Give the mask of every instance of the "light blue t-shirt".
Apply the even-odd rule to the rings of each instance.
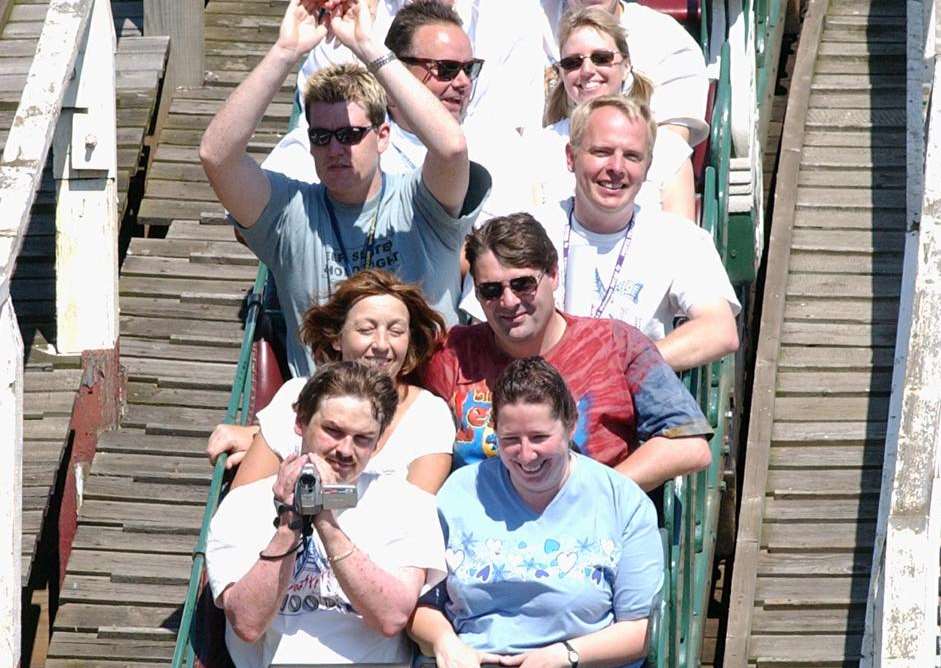
[[[464,467],[452,473],[438,493],[438,507],[446,542],[448,570],[443,608],[462,642],[478,650],[516,654],[600,630],[616,622],[648,618],[662,585],[663,557],[653,504],[635,483],[606,466],[573,452],[573,470],[559,493],[540,515],[532,511],[517,494],[500,459],[496,458]]]
[[[420,168],[409,174],[384,174],[383,194],[355,207],[332,202],[341,239],[337,242],[325,203],[326,189],[321,185],[295,181],[279,173],[264,171],[271,186],[271,196],[257,222],[248,229],[236,224],[249,247],[268,267],[274,277],[288,333],[287,350],[288,362],[294,376],[310,375],[314,363],[297,335],[304,312],[314,303],[323,303],[330,297],[336,285],[347,277],[346,264],[355,272],[364,268],[368,253],[365,247],[374,218],[377,214],[370,266],[391,271],[404,280],[420,285],[429,304],[442,314],[449,326],[457,323],[457,303],[461,296],[459,254],[462,243],[490,190],[490,176],[484,168],[471,162],[470,182],[460,217],[450,216],[422,183]],[[343,249],[351,256],[347,264]]]

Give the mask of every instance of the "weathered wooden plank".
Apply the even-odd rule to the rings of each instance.
[[[900,129],[905,127],[905,112],[897,110],[847,110],[809,109],[807,115],[807,127],[815,129],[876,129],[891,128]]]
[[[138,215],[138,224],[166,225],[176,219],[199,219],[202,212],[213,212],[222,213],[223,209],[217,202],[193,201],[166,199],[158,199],[147,197],[141,203]]]
[[[70,417],[49,417],[39,420],[24,420],[23,425],[23,436],[24,440],[29,440],[33,439],[42,440],[50,440],[58,438],[65,438],[68,433]]]
[[[68,566],[68,575],[81,576],[95,576],[109,578],[112,583],[134,583],[152,585],[187,585],[189,577],[192,560],[188,555],[147,555],[136,553],[123,553],[106,551],[76,550],[71,553]]]
[[[190,298],[213,303],[240,303],[252,285],[244,279],[236,280],[218,280],[183,278],[176,279],[168,277],[156,278],[126,276],[121,279],[120,289],[121,295],[152,297],[177,297],[184,299]],[[203,295],[207,296],[200,300]]]
[[[848,636],[844,634],[825,635],[821,633],[807,636],[795,635],[756,635],[751,638],[749,645],[751,657],[761,666],[770,665],[793,666],[807,665],[819,667],[857,665],[861,656],[862,635]]]
[[[161,406],[187,406],[199,408],[211,408],[223,411],[227,405],[229,393],[222,391],[192,390],[159,388],[154,383],[135,383],[128,383],[127,394],[128,403],[156,405]]]
[[[798,185],[819,188],[857,188],[861,189],[877,187],[884,188],[896,188],[901,189],[905,187],[905,169],[890,168],[878,171],[838,169],[813,167],[801,170],[798,180]]]
[[[136,276],[179,279],[201,279],[213,281],[238,281],[244,283],[252,283],[257,272],[254,267],[243,265],[223,265],[189,261],[175,258],[159,258],[136,256],[128,256],[122,267],[122,278],[126,276]]]
[[[841,468],[878,467],[882,465],[882,448],[873,448],[862,446],[824,445],[810,445],[792,446],[774,445],[771,450],[769,461],[769,465],[774,468],[825,468],[832,467]],[[778,398],[777,402],[785,398]]]
[[[173,360],[184,360],[202,362],[226,362],[237,363],[239,351],[238,347],[234,345],[227,345],[223,342],[218,342],[213,345],[194,345],[150,339],[142,339],[123,337],[121,351],[122,356],[131,357],[146,357]]]
[[[779,498],[795,498],[818,497],[822,499],[843,498],[856,498],[862,495],[879,494],[881,479],[881,471],[870,469],[833,469],[826,471],[774,469],[768,471],[767,491]]]
[[[127,501],[114,501],[88,500],[87,505],[83,503],[81,511],[81,521],[87,524],[103,525],[121,527],[128,523],[137,527],[148,526],[157,531],[173,534],[198,534],[205,506],[198,504],[188,505],[156,506],[152,503],[135,503]]]
[[[875,368],[886,369],[891,369],[894,362],[894,350],[885,348],[871,348],[867,347],[855,348],[795,346],[782,346],[779,361],[779,368],[786,369],[803,369],[807,370],[818,369],[851,369],[866,370]]]
[[[29,392],[40,392],[70,390],[77,391],[82,375],[81,369],[56,369],[52,371],[24,371],[24,391]]]
[[[851,632],[861,633],[864,627],[865,605],[827,609],[796,609],[791,608],[777,609],[756,608],[753,612],[753,628],[757,634],[797,634],[803,636],[819,634]],[[814,557],[818,555],[801,555],[801,557]]]
[[[801,153],[803,162],[808,155],[815,155],[822,160],[821,154],[815,154],[812,149],[816,147],[839,147],[855,149],[857,153],[856,157],[862,160],[866,160],[866,153],[873,154],[872,149],[877,147],[888,150],[888,155],[892,155],[898,147],[904,145],[905,139],[904,133],[899,131],[887,131],[874,134],[869,132],[858,131],[825,132],[815,131],[808,131],[804,136],[804,146]],[[839,159],[837,154],[826,156],[835,161]],[[853,163],[844,163],[849,167]],[[880,159],[879,164],[886,164]],[[833,164],[843,165],[843,162]],[[903,62],[902,71],[905,71]]]
[[[198,221],[176,220],[169,226],[166,239],[202,240],[206,241],[229,242],[233,241],[233,229],[227,225],[204,224]]]
[[[790,321],[804,320],[838,322],[896,322],[898,313],[898,301],[894,299],[864,300],[842,300],[801,298],[794,297],[787,300],[785,308],[785,318]]]
[[[128,428],[124,428],[118,431],[110,431],[99,437],[98,452],[124,452],[134,454],[163,454],[171,456],[187,456],[204,457],[207,443],[205,438],[146,434],[141,431],[135,431]],[[192,392],[185,390],[158,390],[158,392],[182,392],[188,394]],[[129,393],[135,388],[140,387],[140,383],[129,383]],[[203,391],[191,391],[197,394]]]
[[[819,523],[815,524],[795,523],[768,523],[764,528],[762,536],[762,545],[772,552],[813,553],[865,552],[871,551],[875,530],[874,522],[868,523]],[[777,605],[786,605],[781,599],[776,598],[765,603]],[[866,593],[862,592],[862,601],[865,602]],[[811,606],[811,602],[806,600],[805,605]],[[844,606],[849,601],[842,600]],[[760,579],[757,588],[761,588]],[[791,578],[796,580],[809,578]],[[865,578],[867,586],[869,578]]]
[[[789,422],[775,421],[772,431],[772,438],[775,443],[791,443],[796,442],[858,444],[874,441],[880,442],[884,441],[886,425],[884,421],[861,421],[833,422],[825,417],[823,421]],[[827,399],[820,398],[819,401],[823,402]]]
[[[828,253],[812,252],[796,250],[791,256],[790,270],[792,274],[804,273],[823,274],[835,274],[869,276],[873,275],[902,276],[902,254],[884,253]],[[815,297],[821,297],[818,293]]]
[[[795,553],[770,553],[763,549],[759,555],[758,572],[759,576],[805,576],[811,573],[818,576],[845,576],[868,575],[871,567],[871,557],[861,552],[844,552],[833,554]],[[789,632],[801,633],[802,625],[796,622]],[[755,629],[761,629],[762,625],[756,624]]]
[[[877,252],[900,253],[904,250],[905,237],[903,231],[883,230],[876,232],[869,230],[850,230],[816,229],[801,227],[794,230],[793,245],[793,250],[810,251],[818,251],[832,253],[844,252],[851,253],[872,253]]]
[[[798,191],[798,206],[803,208],[855,210],[862,209],[887,209],[904,210],[905,202],[905,190],[892,189],[838,188],[822,188],[800,187]]]
[[[799,227],[837,228],[852,229],[904,229],[904,211],[863,209],[861,210],[818,209],[802,208],[798,212],[794,223]]]
[[[60,593],[60,601],[66,602],[106,604],[108,603],[142,605],[160,605],[164,606],[177,604],[184,599],[187,589],[185,585],[155,585],[135,583],[120,583],[110,582],[107,578],[99,577],[72,575],[66,580]],[[68,654],[56,652],[56,656],[68,656]],[[172,644],[169,651],[172,655]]]
[[[229,258],[239,262],[248,261],[253,261],[257,264],[257,258],[248,248],[236,241],[233,234],[230,241],[211,241],[156,239],[145,239],[139,238],[132,241],[129,254],[141,256],[168,257],[180,257],[187,258],[195,256],[212,256],[222,260]]]
[[[93,659],[107,657],[112,660],[129,661],[143,660],[148,661],[168,661],[172,658],[174,646],[172,637],[162,641],[140,640],[131,643],[108,639],[102,639],[93,634],[61,632],[55,634],[49,649],[49,656],[62,659]],[[81,581],[82,588],[79,593],[95,597],[102,597],[107,588],[100,588],[88,578]],[[137,596],[114,585],[112,589],[127,598],[147,599],[150,592],[141,591]],[[79,578],[74,578],[65,583],[74,582]],[[157,603],[166,603],[162,599]],[[147,604],[146,600],[141,604]]]
[[[780,395],[795,394],[814,394],[822,396],[840,394],[868,394],[877,393],[888,394],[891,386],[891,373],[885,372],[878,372],[874,373],[853,371],[845,372],[802,372],[781,371],[777,376],[777,391]]]
[[[801,578],[779,577],[759,577],[756,589],[756,601],[762,601],[767,606],[787,606],[816,607],[858,604],[865,601],[868,591],[868,578],[826,577],[805,577]]]
[[[223,322],[237,329],[241,330],[241,323],[239,319],[239,307],[232,305],[223,305],[192,302],[180,302],[176,299],[124,296],[120,301],[122,314],[137,316],[211,320]]]
[[[80,523],[73,544],[73,549],[97,549],[121,552],[133,552],[167,554],[192,554],[196,541],[193,536],[141,532],[102,526],[90,526]],[[178,605],[182,598],[172,604]]]
[[[149,178],[147,182],[147,193],[149,197],[160,199],[183,199],[195,201],[218,202],[215,192],[207,182],[186,182]],[[266,145],[269,152],[274,146]],[[162,142],[162,146],[169,145]]]
[[[209,476],[207,474],[204,486],[197,483],[203,482],[195,477],[186,479],[184,484],[171,484],[147,482],[138,482],[125,477],[92,476],[86,486],[85,498],[109,501],[126,501],[149,502],[171,505],[191,505],[205,502],[208,491]],[[139,525],[128,522],[126,528],[143,529],[143,525]],[[169,546],[166,550],[159,550],[172,552]],[[124,550],[118,545],[117,550]]]
[[[60,606],[53,624],[53,630],[58,631],[95,633],[99,628],[125,626],[163,629],[175,633],[179,627],[179,605],[168,607],[103,605],[71,603]]]
[[[882,304],[889,311],[896,309],[900,292],[900,278],[896,275],[878,275],[798,272],[796,270],[790,274],[786,294],[792,303],[808,303],[812,300],[817,303],[832,302],[833,298],[840,298],[847,301],[852,300],[852,304],[857,307],[854,312],[865,313],[868,307],[871,315],[865,319],[884,320],[878,317],[879,312],[877,304]],[[809,270],[818,268],[803,263],[803,269]],[[826,259],[821,257],[818,261],[817,266],[826,264]],[[833,320],[846,319],[834,315]],[[827,299],[818,299],[823,295]]]
[[[202,484],[211,477],[212,470],[205,459],[190,457],[171,457],[164,455],[145,455],[107,452],[95,457],[92,466],[92,472],[99,476],[124,476],[138,481],[163,482],[170,484],[181,484],[191,480],[198,485]],[[204,411],[197,409],[176,408],[181,420],[198,420],[200,415],[207,413],[215,415],[217,411]],[[151,412],[159,414],[168,410],[161,407],[144,407],[132,404],[127,411],[137,413],[144,409],[145,416]],[[139,427],[143,419],[135,417],[130,421],[130,426]],[[161,419],[153,416],[152,420]]]
[[[124,335],[148,338],[174,340],[189,342],[201,341],[212,342],[222,342],[226,344],[239,345],[242,338],[242,328],[240,324],[232,323],[223,327],[218,321],[182,320],[171,321],[158,317],[121,316],[121,330]],[[145,374],[140,380],[156,380],[159,376],[159,370],[152,374]],[[126,366],[133,366],[129,360]],[[139,364],[134,368],[140,368]]]
[[[877,323],[870,325],[862,324],[849,328],[840,323],[796,322],[785,322],[782,328],[782,343],[786,345],[793,345],[797,344],[812,345],[825,341],[828,345],[858,347],[860,346],[883,347],[895,346],[896,328],[893,323]]]
[[[765,515],[765,522],[837,522],[854,523],[860,521],[876,521],[878,499],[873,496],[864,496],[857,499],[829,499],[823,502],[819,498],[789,499],[770,498],[766,500]],[[805,571],[806,574],[812,571]]]
[[[830,420],[837,422],[870,421],[886,421],[888,412],[888,403],[884,397],[780,397],[775,400],[774,419],[779,422],[817,421]]]

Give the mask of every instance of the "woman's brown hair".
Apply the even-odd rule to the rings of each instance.
[[[560,54],[563,47],[575,31],[582,28],[589,28],[603,35],[610,36],[614,42],[615,47],[630,65],[630,56],[625,32],[611,12],[595,7],[588,7],[582,9],[566,12],[560,20],[559,33],[559,46]],[[549,93],[544,122],[547,127],[569,116],[574,106],[565,90],[563,78],[560,72],[556,85]],[[626,95],[637,102],[648,105],[653,91],[653,83],[646,77],[633,70],[633,83]]]
[[[319,364],[340,359],[340,352],[334,348],[334,343],[339,341],[349,310],[360,300],[372,296],[389,295],[398,299],[405,305],[409,313],[410,342],[399,377],[405,377],[427,362],[435,351],[446,328],[443,317],[428,305],[419,287],[402,281],[392,273],[378,269],[365,269],[338,284],[337,289],[329,300],[323,304],[310,307],[304,314],[300,329],[300,340],[309,347],[313,358]]]

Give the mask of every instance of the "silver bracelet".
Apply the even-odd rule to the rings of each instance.
[[[396,56],[391,50],[383,55],[373,60],[366,65],[366,68],[371,74],[376,75],[381,68],[392,61],[396,60]]]

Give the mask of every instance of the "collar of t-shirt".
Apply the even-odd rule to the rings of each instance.
[[[337,216],[338,222],[353,223],[360,219],[365,219],[369,220],[376,211],[380,204],[380,200],[382,193],[382,188],[380,192],[362,204],[343,204],[331,198],[330,202]],[[386,179],[385,174],[382,179]],[[325,198],[330,196],[325,194]]]
[[[584,227],[573,214],[571,217],[572,225],[572,233],[570,239],[570,246],[584,245],[593,246],[599,255],[605,255],[611,252],[619,250],[625,235],[625,228],[612,233],[602,233],[594,232]],[[637,211],[636,205],[633,216],[636,225]]]

